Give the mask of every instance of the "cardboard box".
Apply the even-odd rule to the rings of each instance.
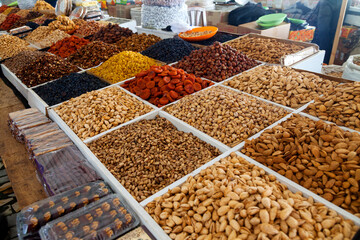
[[[314,33],[316,28],[312,26],[310,26],[306,29],[305,29],[294,31],[290,31],[289,35],[289,39],[291,40],[305,42],[310,42],[312,41],[314,37]]]
[[[208,26],[216,26],[220,23],[228,23],[228,20],[229,12],[226,12],[218,10],[208,10],[210,11],[206,11],[207,23]]]
[[[358,31],[359,29],[358,27],[352,26],[343,26],[341,30],[341,36],[339,37],[344,38],[348,38],[350,34],[351,35],[354,32]]]
[[[265,36],[274,37],[284,39],[288,39],[290,28],[290,23],[286,23],[284,22],[281,24],[275,27],[267,29],[262,29],[257,25],[255,21],[237,26],[230,25],[226,23],[220,23],[216,26],[219,28],[219,31],[238,34],[243,34],[254,33],[259,34]]]
[[[112,5],[108,4],[107,6],[108,8],[108,12],[109,16],[111,16],[121,18],[131,19],[130,9],[132,8],[139,7],[138,5],[120,5],[122,4]]]

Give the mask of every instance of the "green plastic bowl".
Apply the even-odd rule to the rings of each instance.
[[[306,22],[306,20],[299,19],[289,18],[287,19],[289,19],[291,23],[298,24],[302,24]]]
[[[256,22],[260,27],[265,28],[269,28],[274,27],[279,25],[284,21],[280,21],[272,23],[266,23],[260,22],[258,19]]]
[[[274,13],[276,14],[271,14],[263,16],[258,19],[259,22],[267,24],[274,23],[283,22],[287,15],[283,13]]]

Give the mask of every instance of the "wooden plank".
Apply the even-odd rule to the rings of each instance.
[[[24,145],[16,141],[12,135],[7,125],[8,113],[24,109],[24,106],[9,87],[7,87],[3,81],[0,81],[0,155],[4,163],[10,181],[11,181],[14,192],[20,207],[22,208],[46,197],[43,187],[37,178],[34,166],[30,160]]]
[[[342,0],[342,4],[339,17],[338,22],[334,39],[332,50],[329,62],[329,65],[332,65],[334,62],[339,41],[341,32],[341,28],[342,28],[345,15],[347,3],[348,3],[348,0]]]

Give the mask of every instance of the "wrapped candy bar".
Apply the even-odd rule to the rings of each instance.
[[[40,180],[42,181],[48,194],[51,195],[57,194],[82,185],[82,184],[94,181],[101,179],[96,172],[90,165],[86,159],[83,155],[74,144],[69,146],[61,149],[60,150],[51,152],[37,156],[35,156],[34,160]]]
[[[21,210],[21,211],[17,216],[17,229],[20,239],[39,238],[38,232],[40,228],[49,222],[71,212],[72,212],[100,199],[112,193],[111,189],[102,181],[96,181],[98,182],[93,182],[62,193],[37,202]]]
[[[45,124],[49,123],[52,121],[49,119],[38,110],[34,108],[30,108],[30,109],[21,110],[16,112],[10,113],[9,116],[8,124],[13,135],[18,141],[23,143],[24,142],[24,138],[23,131],[26,129],[31,128]]]
[[[41,239],[46,240],[71,239],[80,239],[87,240],[94,239],[103,240],[112,239],[121,235],[135,228],[139,223],[138,217],[135,214],[126,204],[122,199],[116,195],[110,195],[77,211],[55,220],[47,224],[41,228],[40,233]]]

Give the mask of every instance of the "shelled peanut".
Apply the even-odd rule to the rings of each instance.
[[[155,119],[145,120],[130,124],[108,134],[92,142],[88,145],[90,149],[118,180],[134,197],[139,202],[146,199],[148,197],[198,168],[207,162],[220,155],[219,150],[198,138],[191,133],[186,133],[178,130],[171,122],[164,118],[156,117]]]
[[[191,95],[186,96],[180,100],[175,104],[165,108],[164,110],[203,132],[229,146],[234,146],[272,124],[286,115],[288,112],[281,108],[261,101],[243,94],[224,87],[216,86]]]
[[[296,114],[272,129],[266,131],[258,138],[246,142],[244,147],[241,152],[276,171],[280,174],[301,185],[331,202],[360,217],[360,194],[359,190],[360,178],[360,134],[353,132],[348,132],[341,129],[335,125],[327,124],[322,121],[314,121],[308,118]]]
[[[262,66],[244,73],[224,83],[226,85],[234,88],[283,105],[294,108],[298,108],[319,96],[333,89],[339,83],[324,79],[312,73],[296,71],[288,67],[274,66]]]
[[[280,64],[281,57],[298,52],[306,47],[293,43],[287,43],[277,40],[279,39],[256,37],[245,36],[230,41],[225,44],[230,46],[244,53],[251,58],[269,63],[273,63]]]
[[[323,96],[316,98],[314,103],[310,104],[306,111],[310,114],[319,118],[326,121],[330,121],[335,123],[340,126],[343,126],[360,131],[360,82],[355,82],[353,83],[348,83],[337,86],[335,89],[324,94]]]
[[[55,111],[70,128],[83,140],[87,139],[121,124],[129,121],[137,117],[152,111],[152,108],[146,105],[117,87],[105,88],[107,89],[98,90],[87,93],[63,103],[54,109]]]
[[[266,174],[264,170],[246,161],[233,153],[193,177],[189,177],[183,185],[172,189],[162,196],[147,204],[145,209],[171,238],[176,240],[191,239],[246,239],[250,240],[261,239],[343,239],[350,240],[359,228],[350,220],[346,220],[337,213],[320,203],[316,203],[311,197],[307,198],[300,192],[293,193],[283,184],[276,180],[275,176]]]

